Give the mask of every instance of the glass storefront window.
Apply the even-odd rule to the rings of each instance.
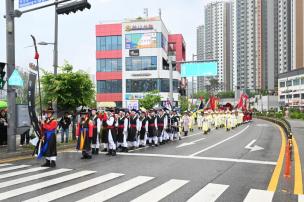
[[[156,70],[157,68],[157,57],[155,56],[143,56],[141,57],[126,57],[126,71],[134,71],[151,70]]]
[[[97,59],[97,72],[113,72],[122,71],[122,59],[118,58],[114,59]]]
[[[137,80],[127,79],[126,82],[126,92],[129,93],[142,93],[150,91],[157,90],[161,92],[169,92],[169,79],[153,79]],[[173,80],[173,90],[174,92],[178,92],[178,87],[179,81],[177,80]]]
[[[122,80],[101,80],[97,81],[97,93],[121,93],[122,91]]]
[[[121,40],[121,36],[105,36],[103,37],[96,37],[96,49],[97,51],[114,50],[121,50],[122,48]]]

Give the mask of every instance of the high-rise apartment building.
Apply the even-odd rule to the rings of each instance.
[[[292,56],[291,54],[292,60],[292,69],[295,69],[304,68],[304,1],[302,0],[293,0],[292,3],[292,17],[291,15],[292,23]]]
[[[291,14],[292,10],[291,9],[291,5],[292,1],[290,0],[278,0],[278,55],[279,59],[278,60],[279,69],[279,73],[283,73],[291,70],[291,50],[292,52],[291,43]]]
[[[218,60],[218,74],[217,78],[219,82],[220,86],[219,90],[230,90],[230,49],[229,42],[230,31],[229,27],[227,23],[227,19],[229,18],[230,7],[228,2],[213,2],[215,3],[210,3],[206,5],[205,10],[205,15],[204,38],[204,51],[203,58],[206,60]]]

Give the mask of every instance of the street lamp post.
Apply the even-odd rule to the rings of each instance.
[[[58,34],[58,27],[57,28],[56,30],[56,26],[55,24],[55,42],[53,43],[51,43],[43,41],[39,42],[38,45],[52,45],[54,46],[53,55],[53,61],[54,75],[57,75],[58,59],[58,40],[57,42]],[[55,101],[54,106],[55,117],[57,114],[57,101]],[[58,14],[55,14],[57,17],[55,17],[55,21],[58,16],[56,15]],[[54,23],[56,24],[56,22]],[[58,25],[57,23],[57,27]]]

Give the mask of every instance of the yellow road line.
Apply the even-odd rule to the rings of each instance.
[[[270,191],[275,192],[277,187],[280,176],[281,171],[282,169],[285,153],[286,140],[285,135],[282,128],[278,126],[276,126],[280,129],[281,139],[281,147],[279,156],[276,167],[275,168],[268,186],[268,191]]]
[[[302,176],[301,163],[299,153],[298,146],[295,138],[293,136],[292,140],[293,144],[294,156],[295,173],[294,180],[295,180],[294,187],[294,194],[303,194],[303,189]]]

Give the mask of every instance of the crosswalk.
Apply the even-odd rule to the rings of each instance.
[[[108,173],[102,174],[89,170],[79,170],[67,168],[61,168],[55,169],[40,167],[35,167],[27,165],[0,164],[0,200],[11,201],[39,202],[58,201],[64,201],[65,197],[70,197],[83,191],[90,189],[90,195],[83,194],[80,198],[74,201],[83,202],[97,202],[108,201],[133,190],[137,188],[145,191],[136,191],[133,199],[127,200],[134,202],[146,202],[171,201],[170,196],[182,189],[186,189],[186,185],[191,185],[191,180],[171,179],[156,185],[157,177],[153,176],[137,176],[129,178],[128,176],[122,173]],[[199,188],[186,199],[174,200],[175,201],[200,202],[211,202],[219,200],[224,201],[223,195],[229,193],[230,185],[209,183]],[[274,193],[264,190],[250,189],[242,201],[247,202],[254,202],[258,201],[269,202],[273,201]],[[104,189],[97,187],[100,185],[114,182],[114,185]],[[298,202],[304,202],[304,196],[298,195]],[[152,187],[148,190],[143,186],[151,183]],[[40,191],[47,188],[53,191],[44,192],[43,190],[39,196]],[[78,179],[84,179],[80,182],[74,182]],[[115,183],[114,179],[119,181],[119,183]],[[143,189],[139,187],[144,187]]]

